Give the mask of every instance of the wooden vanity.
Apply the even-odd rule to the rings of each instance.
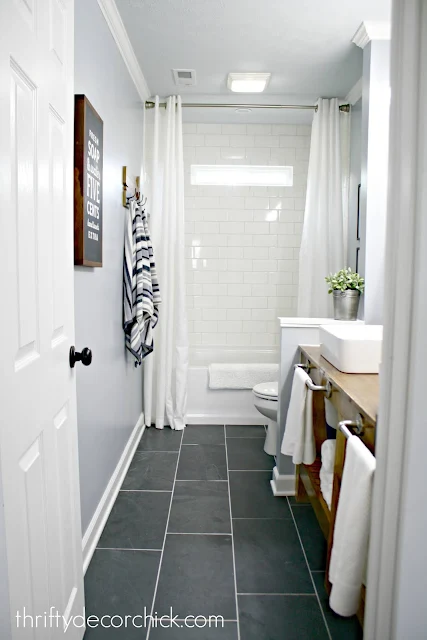
[[[363,423],[363,433],[358,436],[373,454],[375,454],[375,431],[379,399],[379,376],[375,374],[346,374],[339,371],[320,355],[320,346],[300,346],[300,362],[308,366],[308,373],[316,385],[325,385],[329,380],[332,390],[329,399],[338,412],[338,420],[355,420],[360,413]],[[346,437],[337,429],[332,501],[330,510],[320,490],[321,445],[327,438],[324,401],[325,392],[313,392],[313,426],[316,445],[316,461],[311,465],[297,465],[296,474],[296,500],[300,502],[310,501],[328,544],[326,579],[326,587],[329,593],[331,586],[327,578],[333,539],[333,534],[345,458]],[[363,587],[358,616],[359,620],[363,626],[365,594],[365,588]]]

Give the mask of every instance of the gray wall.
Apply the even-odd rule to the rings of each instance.
[[[78,349],[87,346],[93,350],[93,361],[90,367],[76,366],[82,522],[83,534],[88,525],[142,410],[142,368],[135,369],[130,357],[125,352],[122,325],[122,269],[125,210],[121,203],[122,191],[121,187],[122,165],[127,165],[135,176],[140,173],[142,154],[143,116],[141,102],[96,0],[75,0],[75,93],[85,94],[104,121],[104,178],[103,199],[104,225],[103,268],[75,267],[75,299],[76,345]]]

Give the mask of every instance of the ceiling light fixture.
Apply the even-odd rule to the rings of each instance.
[[[252,111],[252,109],[248,108],[238,108],[234,110],[236,111],[234,112],[241,114],[247,113],[251,113]]]
[[[271,73],[233,73],[228,74],[227,86],[232,92],[249,93],[259,93],[264,91],[267,86],[271,76]]]

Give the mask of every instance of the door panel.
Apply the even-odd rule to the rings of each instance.
[[[0,275],[2,312],[0,316],[0,351],[2,359],[0,374],[0,447],[10,604],[14,640],[23,638],[48,639],[67,638],[81,640],[84,630],[71,624],[66,633],[63,622],[47,630],[40,621],[38,628],[16,627],[16,612],[42,616],[52,607],[62,616],[83,615],[83,586],[77,445],[75,374],[68,364],[69,347],[74,343],[73,260],[73,0],[0,0],[2,35],[0,42]]]
[[[15,371],[31,363],[39,354],[39,301],[37,289],[37,220],[36,205],[37,201],[36,168],[36,86],[12,58],[10,64],[10,118],[12,185],[12,214],[16,222],[15,236],[16,240],[16,263],[15,267],[17,294],[18,346],[15,362]]]

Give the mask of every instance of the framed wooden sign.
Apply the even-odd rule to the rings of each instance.
[[[102,199],[103,179],[103,122],[85,95],[75,95],[74,161],[74,264],[93,267],[102,267],[102,243],[103,221]]]

